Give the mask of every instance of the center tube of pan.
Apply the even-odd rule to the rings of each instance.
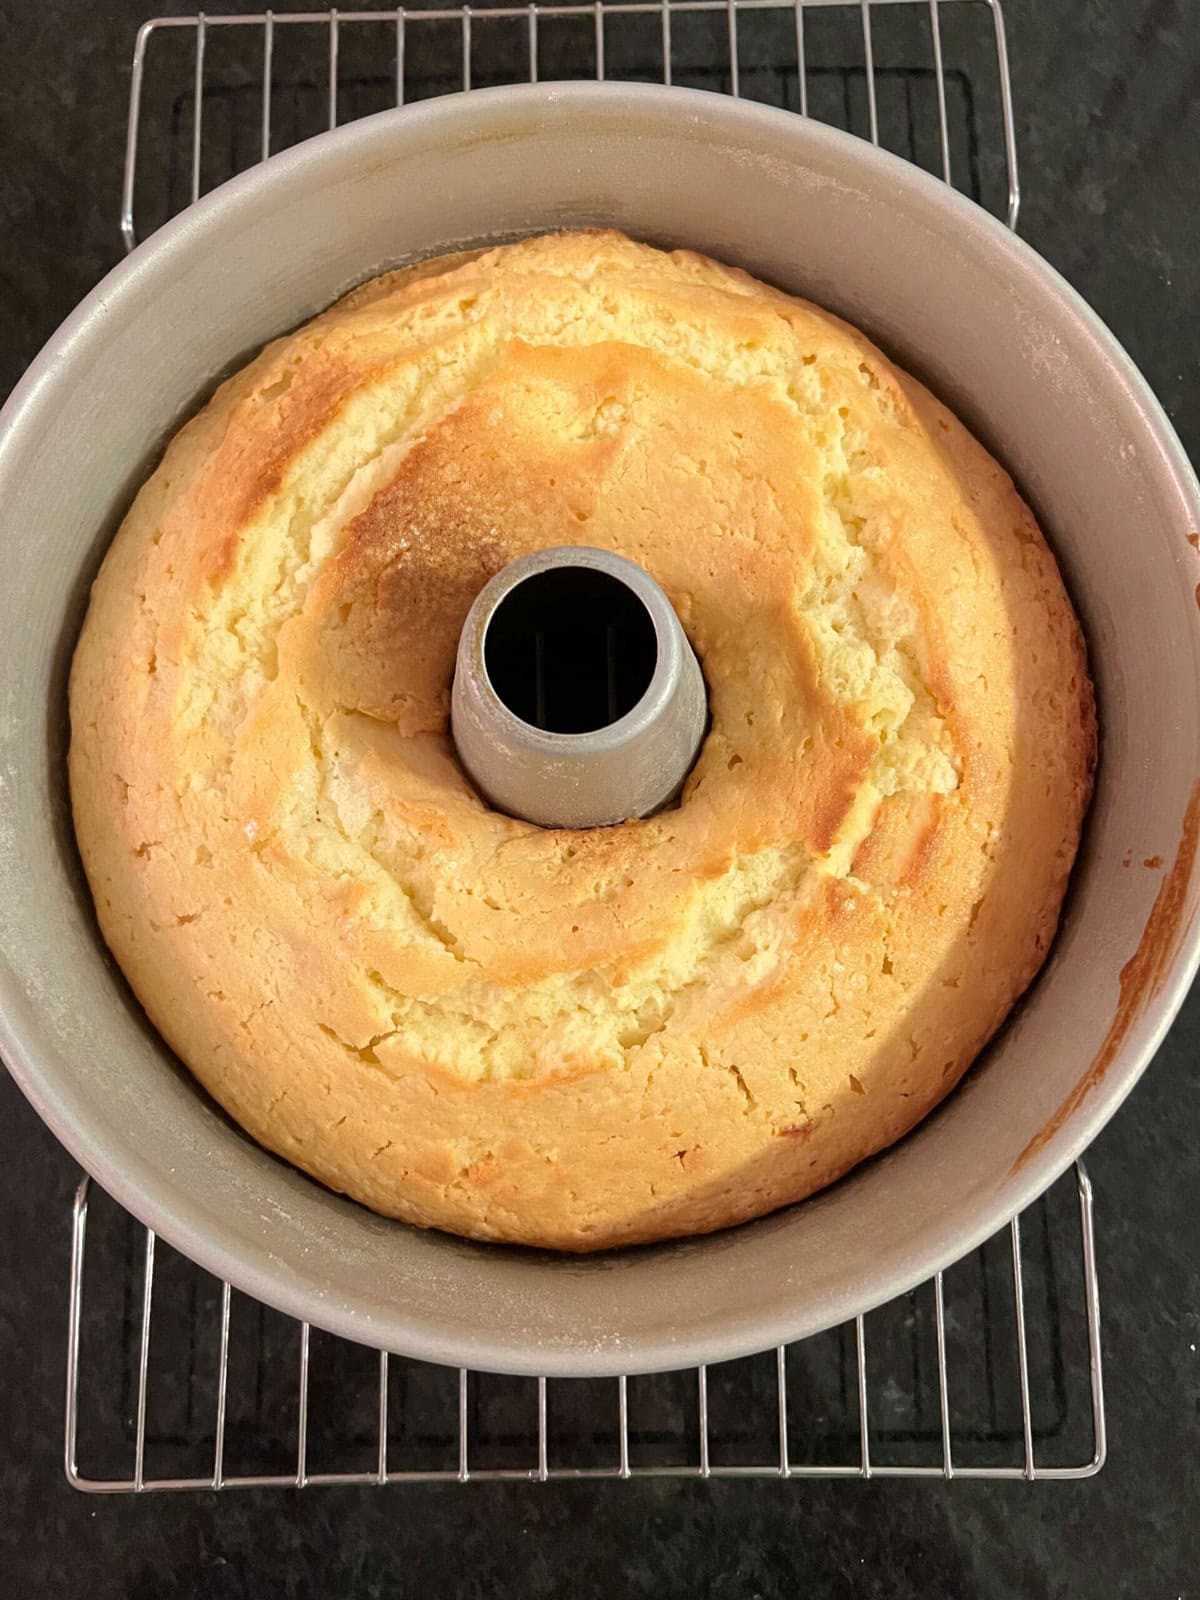
[[[577,828],[604,826],[653,813],[676,796],[699,751],[707,723],[707,697],[700,666],[665,592],[641,566],[608,551],[574,545],[543,550],[509,563],[477,595],[460,636],[452,697],[452,731],[460,759],[476,787],[495,808],[546,827]]]

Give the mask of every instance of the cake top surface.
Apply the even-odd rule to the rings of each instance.
[[[155,1021],[195,1072],[264,1143],[383,1210],[472,1232],[579,1246],[715,1225],[806,1192],[902,1131],[951,1085],[1037,969],[1054,926],[1088,791],[1093,732],[1083,647],[1050,552],[1006,476],[946,410],[845,323],[731,269],[608,234],[567,234],[432,262],[379,278],[259,355],[176,439],[123,525],[98,581],[72,679],[72,787],[81,845],[106,936]],[[449,693],[459,629],[481,585],[515,556],[561,543],[611,548],[643,565],[666,590],[703,665],[712,726],[677,806],[607,830],[545,830],[489,810],[461,772],[448,731]]]

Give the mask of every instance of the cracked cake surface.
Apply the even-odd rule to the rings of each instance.
[[[712,1230],[803,1198],[905,1133],[951,1089],[1037,971],[1052,938],[1090,791],[1095,722],[1082,638],[1050,550],[1006,474],[948,411],[852,327],[697,254],[662,252],[611,233],[568,233],[424,263],[378,278],[261,353],[176,436],[123,523],[99,573],[71,674],[71,789],[78,840],[106,941],[154,1023],[202,1084],[264,1146],[380,1212],[477,1237],[581,1250]],[[705,672],[712,725],[677,806],[607,830],[545,830],[488,809],[458,766],[449,732],[449,694],[459,630],[482,584],[515,556],[564,542],[613,549],[646,567],[673,602]]]

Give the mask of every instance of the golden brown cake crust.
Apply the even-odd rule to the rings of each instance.
[[[387,276],[263,352],[178,435],[127,517],[98,576],[71,678],[71,781],[77,833],[106,939],[153,1020],[202,1083],[265,1146],[381,1212],[466,1234],[581,1250],[720,1228],[805,1196],[904,1134],[948,1092],[1038,969],[1052,936],[1089,793],[1095,728],[1082,639],[1049,550],[1005,473],[934,398],[838,319],[709,261],[598,233],[551,236]],[[647,566],[674,602],[706,671],[713,726],[678,807],[610,830],[545,831],[487,810],[458,768],[448,733],[449,689],[458,632],[474,594],[509,559],[560,542],[609,547]]]

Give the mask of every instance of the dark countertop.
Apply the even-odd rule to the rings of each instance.
[[[78,1173],[6,1077],[0,1081],[0,1593],[109,1597],[462,1595],[781,1596],[1200,1596],[1200,1249],[1200,1092],[1194,1065],[1200,1045],[1200,1003],[1195,991],[1145,1080],[1094,1147],[1111,1459],[1099,1478],[1078,1484],[856,1482],[486,1485],[89,1500],[66,1487],[60,1463],[70,1198]],[[1189,0],[1006,0],[1024,192],[1021,232],[1083,292],[1139,362],[1195,460],[1200,444],[1200,14]],[[132,37],[147,8],[136,0],[0,0],[0,393],[6,393],[46,336],[120,254],[116,223]]]

